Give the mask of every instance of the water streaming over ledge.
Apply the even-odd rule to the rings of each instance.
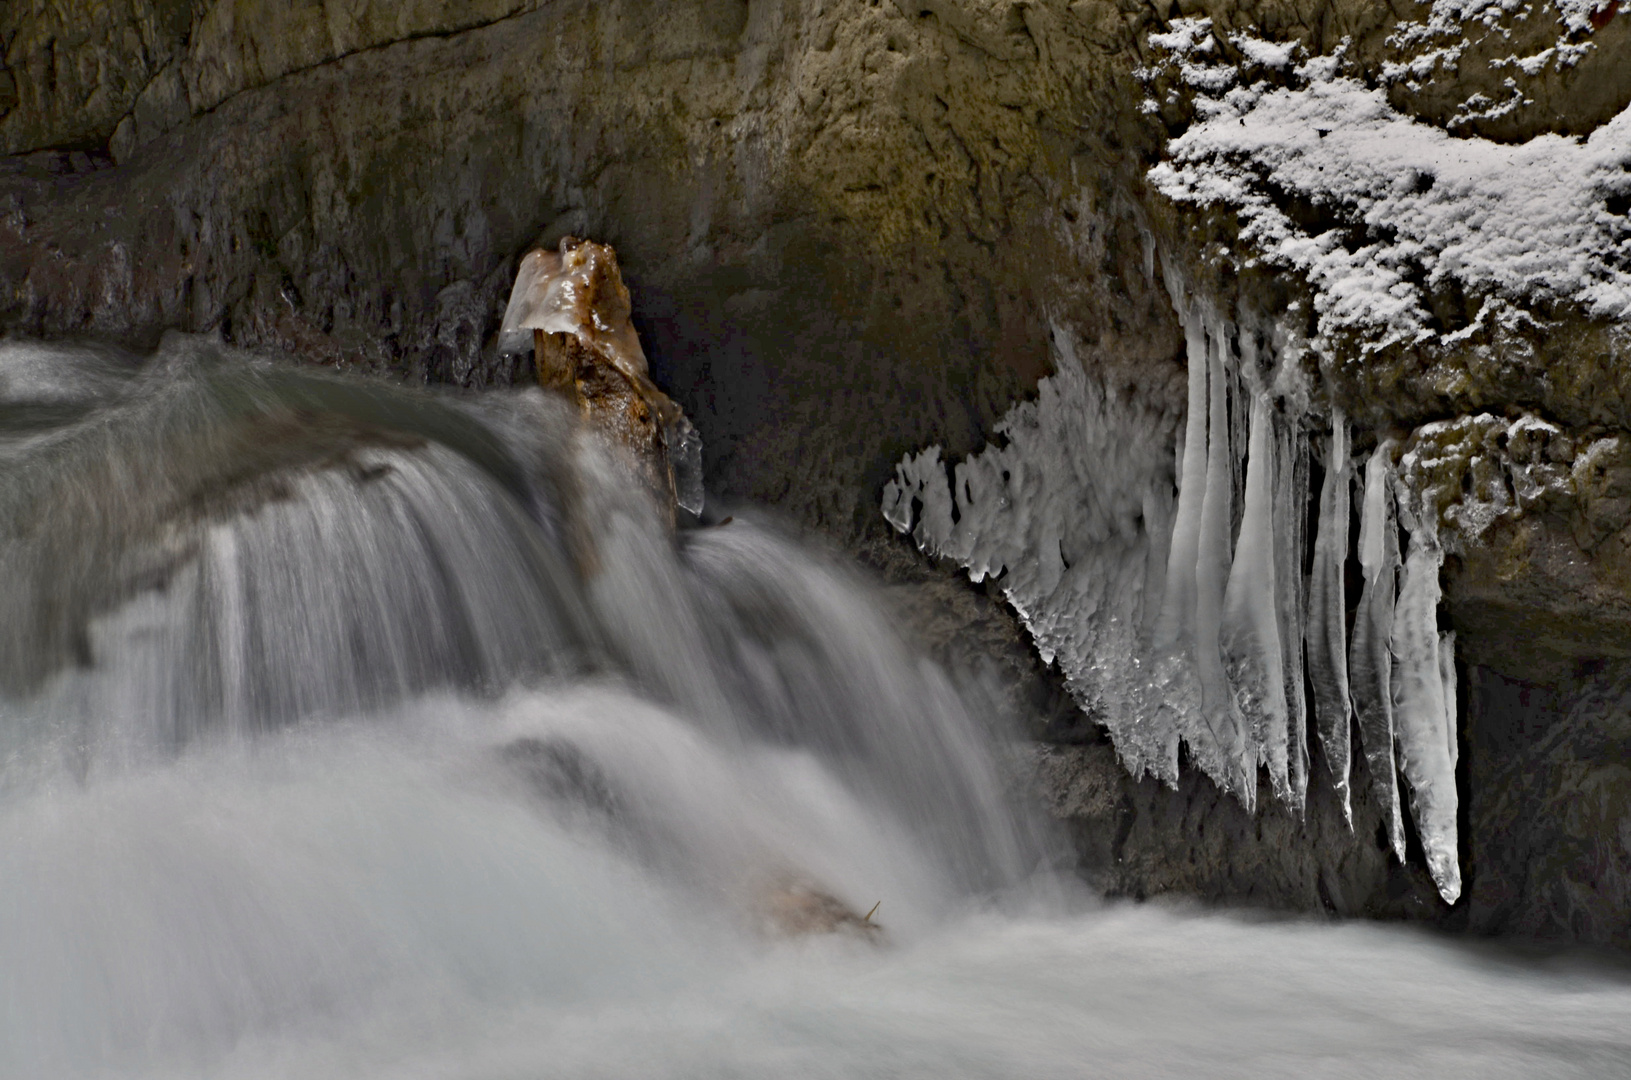
[[[172,338],[148,360],[86,346],[0,345],[0,1076],[1003,1076],[1608,1075],[1631,1068],[1631,985],[1621,972],[1497,958],[1396,931],[1093,906],[1036,880],[1049,846],[996,768],[1009,748],[947,675],[909,649],[846,571],[750,519],[673,536],[557,404],[535,391],[473,398],[426,394],[268,365],[194,339]],[[884,930],[787,938],[776,907],[792,894],[861,914],[878,901]]]

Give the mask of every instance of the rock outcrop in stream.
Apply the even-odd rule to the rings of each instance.
[[[682,409],[650,381],[647,360],[631,318],[630,295],[622,280],[614,251],[605,245],[564,236],[556,253],[537,248],[522,258],[499,334],[529,336],[539,385],[569,400],[611,446],[622,451],[637,483],[650,490],[671,521],[678,507],[697,515],[703,510],[700,441]]]
[[[1106,888],[1135,895],[1169,890],[1593,940],[1630,941],[1631,775],[1614,769],[1621,672],[1631,663],[1631,340],[1608,295],[1626,268],[1628,173],[1617,163],[1631,90],[1631,20],[1613,0],[1514,4],[1120,0],[593,3],[331,1],[293,9],[246,0],[29,0],[0,12],[0,329],[34,335],[101,335],[146,345],[167,329],[218,333],[237,345],[413,380],[481,386],[532,380],[532,360],[497,333],[519,259],[570,234],[617,246],[655,383],[682,405],[707,442],[710,493],[770,501],[883,566],[942,652],[988,668],[1001,692],[1038,726],[1048,795]],[[1104,732],[1125,720],[1108,697],[1084,712],[1066,695],[1067,655],[1118,656],[1111,645],[1156,629],[1141,594],[1173,594],[1172,568],[1200,567],[1204,506],[1195,511],[1195,559],[1143,543],[1176,520],[1186,394],[1185,333],[1166,286],[1168,266],[1239,333],[1242,311],[1292,330],[1310,395],[1307,548],[1317,550],[1333,412],[1346,416],[1359,464],[1391,438],[1400,481],[1434,493],[1444,539],[1440,622],[1455,635],[1463,900],[1444,912],[1407,816],[1396,830],[1360,738],[1340,768],[1335,720],[1305,731],[1308,797],[1302,816],[1269,798],[1249,812],[1157,738],[1148,749],[1173,784],[1127,776]],[[959,460],[1000,434],[999,419],[1031,395],[1007,430],[1012,457],[1029,423],[1074,400],[1087,410],[1061,419],[1084,456],[1072,466],[1097,499],[1036,530],[1055,545],[972,592],[889,535],[877,499],[901,455],[933,445]],[[1518,290],[1461,270],[1479,245],[1424,246],[1416,210],[1479,205],[1460,173],[1396,156],[1383,202],[1353,201],[1307,177],[1308,148],[1349,146],[1343,131],[1299,109],[1315,96],[1427,135],[1447,155],[1480,141],[1519,159],[1552,145],[1576,161],[1555,221],[1608,239],[1599,263],[1534,269],[1517,259]],[[1345,320],[1320,275],[1342,258],[1387,269],[1403,297],[1403,337]],[[1044,670],[998,591],[1053,588],[1087,563],[1080,596],[1132,621],[1033,623],[1030,633],[1060,667]],[[1263,609],[1230,604],[1227,577],[1212,582],[1239,664],[1256,657],[1266,716],[1278,713]],[[1226,193],[1191,183],[1269,128],[1287,135]],[[1298,790],[1299,749],[1266,746],[1268,789]],[[1244,469],[1209,524],[1232,538],[1249,501]],[[1283,698],[1303,692],[1288,672],[1285,597],[1275,605]],[[1339,656],[1327,600],[1317,677]],[[1251,409],[1225,419],[1241,446],[1254,439]],[[1363,602],[1355,551],[1340,604]],[[1335,699],[1314,681],[1313,714]]]

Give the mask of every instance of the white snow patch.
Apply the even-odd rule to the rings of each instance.
[[[1571,33],[1585,33],[1592,29],[1591,20],[1593,16],[1609,8],[1611,0],[1551,0],[1558,13],[1558,21]]]
[[[1239,34],[1231,36],[1231,41],[1241,52],[1248,62],[1278,71],[1287,68],[1294,62],[1301,51],[1301,46],[1294,42],[1279,43],[1270,42],[1243,34]]]
[[[1242,252],[1303,272],[1315,289],[1319,334],[1355,333],[1366,352],[1434,336],[1426,299],[1433,290],[1452,284],[1493,304],[1497,318],[1518,304],[1573,302],[1594,318],[1631,319],[1631,221],[1609,211],[1609,199],[1631,194],[1631,108],[1581,141],[1548,134],[1517,145],[1457,137],[1397,113],[1380,90],[1305,63],[1296,70],[1307,81],[1297,88],[1236,88],[1210,104],[1206,117],[1168,144],[1171,159],[1150,170],[1150,180],[1177,202],[1230,208],[1239,215]],[[1288,197],[1328,213],[1335,227],[1314,232],[1295,222],[1285,207]]]

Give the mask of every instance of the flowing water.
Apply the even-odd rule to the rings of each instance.
[[[1622,969],[1492,952],[1397,928],[1256,919],[1170,907],[1097,905],[1047,874],[1055,850],[997,765],[1015,754],[971,695],[901,641],[848,572],[751,519],[669,536],[628,476],[541,393],[443,397],[297,371],[173,337],[149,360],[86,346],[0,345],[0,1076],[537,1077],[1631,1076],[1631,980]],[[788,907],[838,928],[836,933],[789,934]]]

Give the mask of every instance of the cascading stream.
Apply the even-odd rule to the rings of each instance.
[[[0,1076],[851,1076],[1306,1075],[1311,1061],[1384,1068],[1394,1075],[1596,1075],[1631,1058],[1622,1022],[1631,990],[1617,974],[1569,965],[1545,975],[1381,928],[1258,924],[1155,908],[1098,908],[1046,872],[1054,850],[1001,764],[1019,756],[974,692],[914,652],[843,568],[746,517],[677,534],[571,411],[537,391],[477,397],[429,394],[268,364],[196,339],[172,337],[148,360],[84,346],[0,345]],[[1099,564],[1160,596],[1166,549],[1108,530]],[[1073,570],[1089,557],[1056,521],[1054,588],[1090,588]],[[1150,521],[1171,522],[1171,498],[1130,493]],[[1093,585],[1107,610],[1130,611],[1109,576]],[[1254,507],[1268,477],[1247,479]]]

